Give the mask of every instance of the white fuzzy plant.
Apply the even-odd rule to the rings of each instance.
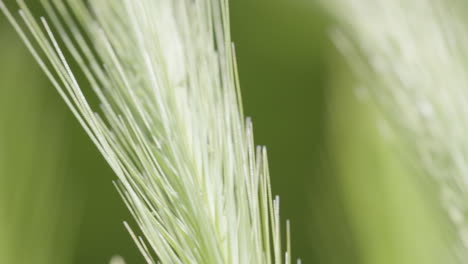
[[[265,147],[254,147],[251,121],[244,122],[235,60],[230,35],[227,0],[103,0],[99,1],[55,0],[41,0],[49,18],[36,20],[23,0],[18,0],[23,26],[0,0],[0,7],[78,120],[101,152],[118,177],[117,187],[144,234],[144,238],[138,237],[129,229],[137,245],[148,263],[180,263],[229,264],[291,263],[288,226],[287,252],[282,254],[280,234],[279,199],[272,199]],[[101,114],[91,107],[82,87],[91,87],[101,103]],[[83,74],[85,81],[78,81],[77,73]],[[121,258],[114,258],[114,263],[122,262]],[[65,47],[69,57],[61,50]],[[70,59],[77,67],[71,67]]]
[[[349,64],[377,101],[393,128],[405,141],[404,148],[410,159],[419,164],[425,173],[437,180],[441,191],[441,199],[455,227],[460,243],[456,246],[461,262],[465,263],[468,256],[468,148],[468,27],[463,16],[468,13],[462,1],[452,0],[335,0],[325,2],[341,24],[339,30],[333,35],[335,42],[343,54],[348,57]]]

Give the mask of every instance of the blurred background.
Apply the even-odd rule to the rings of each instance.
[[[292,248],[294,257],[302,259],[303,263],[370,263],[450,263],[445,247],[449,239],[441,230],[445,220],[441,215],[431,185],[417,177],[418,172],[407,167],[394,149],[399,140],[391,134],[377,111],[365,94],[357,93],[354,81],[341,57],[327,37],[334,21],[312,0],[231,0],[232,37],[236,45],[245,111],[254,121],[256,143],[268,146],[274,193],[281,196],[282,220],[290,219],[292,224]],[[35,263],[107,263],[114,254],[122,255],[128,263],[144,263],[121,222],[132,220],[111,182],[116,178],[40,70],[4,17],[0,17],[0,263],[18,264]]]

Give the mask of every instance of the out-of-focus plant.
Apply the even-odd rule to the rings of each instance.
[[[327,122],[328,142],[333,168],[332,172],[339,181],[342,194],[336,198],[343,197],[344,209],[350,225],[355,254],[358,259],[357,263],[402,264],[422,263],[429,264],[452,263],[453,258],[448,251],[446,241],[447,225],[443,223],[443,212],[437,206],[437,199],[434,195],[434,187],[418,178],[420,172],[408,167],[395,150],[395,146],[401,144],[401,140],[390,132],[378,110],[375,106],[366,101],[360,100],[349,86],[353,81],[346,68],[337,65],[342,62],[336,60],[333,66],[335,80],[331,87],[328,100],[331,112]]]
[[[158,1],[148,0],[60,1],[41,1],[49,17],[38,22],[23,1],[19,0],[20,14],[29,32],[25,32],[5,6],[0,3],[2,9],[54,85],[119,178],[117,186],[142,230],[146,241],[129,230],[148,263],[156,263],[153,254],[163,263],[291,263],[289,240],[286,255],[281,252],[279,200],[272,200],[265,147],[254,147],[251,121],[244,122],[233,49],[230,38],[228,3],[224,0],[162,0]],[[85,85],[91,87],[101,102],[101,114],[96,114],[82,89]],[[75,74],[83,74],[87,81],[79,84]],[[61,46],[66,47],[69,57],[62,51]],[[73,70],[69,61],[77,64]]]
[[[468,138],[466,134],[468,126],[468,65],[467,60],[468,27],[463,17],[465,8],[463,1],[421,0],[410,1],[400,0],[379,0],[375,1],[355,0],[339,0],[326,2],[341,24],[340,29],[333,34],[335,42],[343,54],[347,56],[350,67],[356,72],[363,85],[369,88],[364,90],[374,98],[398,139],[399,149],[403,159],[433,178],[439,186],[441,200],[454,224],[458,241],[452,248],[462,263],[466,261],[468,229],[466,215],[468,207],[467,186],[468,166]]]
[[[0,35],[0,47],[2,51],[0,70],[0,224],[0,263],[19,264],[58,264],[71,263],[78,211],[76,200],[72,193],[68,193],[64,181],[66,159],[63,154],[62,143],[61,113],[54,112],[54,108],[47,104],[46,94],[35,86],[41,73],[26,65],[24,54],[15,42],[9,41],[14,35],[6,33]]]

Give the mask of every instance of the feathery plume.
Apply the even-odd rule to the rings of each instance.
[[[468,64],[466,60],[468,53],[468,28],[461,12],[466,8],[459,0],[410,0],[335,0],[326,4],[341,23],[341,29],[336,31],[333,36],[337,46],[347,58],[351,66],[381,108],[395,130],[404,140],[406,153],[425,173],[437,180],[441,190],[441,199],[455,225],[461,243],[457,247],[458,254],[466,260],[468,243],[468,228],[466,216],[468,212],[468,138],[466,134],[468,126]]]
[[[17,0],[25,27],[20,25],[3,3],[0,7],[78,120],[101,152],[118,177],[117,187],[144,234],[145,240],[128,229],[148,263],[156,263],[154,255],[163,263],[291,263],[289,240],[285,257],[281,252],[279,199],[272,200],[265,147],[254,147],[251,121],[244,122],[234,52],[230,37],[227,0],[105,0],[101,1],[45,0],[41,1],[49,17],[37,21],[23,0]],[[101,102],[101,114],[97,114],[90,104],[82,88],[90,86]],[[70,54],[75,68],[63,50],[63,45]],[[82,74],[86,81],[79,81],[77,74]]]

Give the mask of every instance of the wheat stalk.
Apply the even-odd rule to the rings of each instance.
[[[266,152],[266,148],[254,146],[251,120],[244,123],[236,67],[229,29],[228,3],[224,0],[109,0],[84,2],[80,1],[43,0],[42,4],[48,15],[48,19],[41,18],[39,23],[22,0],[18,0],[20,15],[27,27],[20,25],[4,4],[0,2],[0,7],[78,120],[101,152],[118,177],[117,187],[144,234],[145,240],[130,232],[148,263],[156,263],[154,255],[163,263],[284,263],[291,263],[289,240],[285,257],[281,251],[279,199],[272,200]],[[101,115],[95,112],[81,88],[90,86],[101,102]],[[62,44],[78,67],[72,67],[62,49]],[[77,73],[85,75],[85,81],[78,81]]]

